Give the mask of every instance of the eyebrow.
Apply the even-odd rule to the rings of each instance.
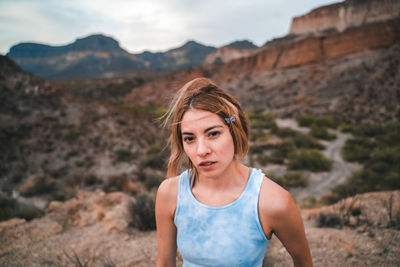
[[[204,130],[204,133],[208,133],[207,132],[212,130],[216,128],[222,128],[222,126],[220,125],[215,125],[213,126],[212,126]],[[189,132],[182,132],[182,135],[193,135],[193,133]]]

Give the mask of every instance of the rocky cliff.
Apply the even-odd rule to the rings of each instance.
[[[226,63],[193,68],[171,74],[157,80],[137,87],[125,97],[125,102],[136,104],[145,102],[157,105],[166,105],[172,94],[187,81],[197,76],[205,76],[212,79],[236,96],[246,108],[254,108],[285,116],[294,116],[306,113],[333,113],[348,119],[361,120],[366,118],[377,120],[396,118],[399,109],[398,90],[400,86],[399,59],[399,45],[400,19],[367,24],[359,27],[349,28],[342,32],[327,32],[322,35],[314,36],[290,36],[277,40],[271,41],[249,56],[233,60]],[[379,91],[379,97],[372,97]]]
[[[255,51],[258,47],[256,46],[252,43],[248,41],[244,40],[245,41],[238,41],[222,47],[218,48],[214,53],[210,53],[205,59],[203,63],[204,64],[217,64],[226,63],[232,60],[239,58],[248,56]]]
[[[342,32],[347,29],[357,27],[371,23],[399,18],[400,14],[400,1],[396,0],[383,1],[377,0],[368,0],[364,1],[356,0],[349,0],[318,8],[313,10],[307,14],[293,18],[291,23],[290,34],[300,35],[309,34],[321,35],[325,32],[333,31]]]

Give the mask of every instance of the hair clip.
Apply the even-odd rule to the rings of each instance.
[[[229,118],[225,118],[226,123],[229,125],[233,122],[235,122],[235,115],[233,115]]]

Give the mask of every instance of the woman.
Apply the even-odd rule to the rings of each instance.
[[[247,120],[238,102],[230,95],[205,78],[197,78],[184,85],[177,94],[165,118],[165,122],[171,121],[171,153],[168,165],[168,177],[159,187],[156,200],[156,214],[158,249],[157,266],[175,266],[177,247],[183,257],[183,266],[261,266],[267,246],[273,234],[277,236],[290,254],[295,266],[312,266],[311,256],[299,210],[288,192],[268,178],[259,170],[245,166],[239,161],[247,154],[249,129]],[[177,176],[184,158],[187,158],[188,169]]]

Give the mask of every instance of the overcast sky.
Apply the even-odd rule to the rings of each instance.
[[[163,51],[180,46],[189,40],[194,40],[203,44],[219,47],[237,40],[247,39],[259,46],[274,38],[283,36],[288,33],[292,17],[302,15],[317,7],[341,1],[323,0],[201,0],[196,1],[190,0],[0,0],[0,54],[6,54],[11,46],[21,42],[33,42],[57,46],[72,43],[75,39],[85,37],[92,34],[101,33],[114,38],[120,43],[121,47],[132,53],[137,53],[145,50],[156,51]]]

